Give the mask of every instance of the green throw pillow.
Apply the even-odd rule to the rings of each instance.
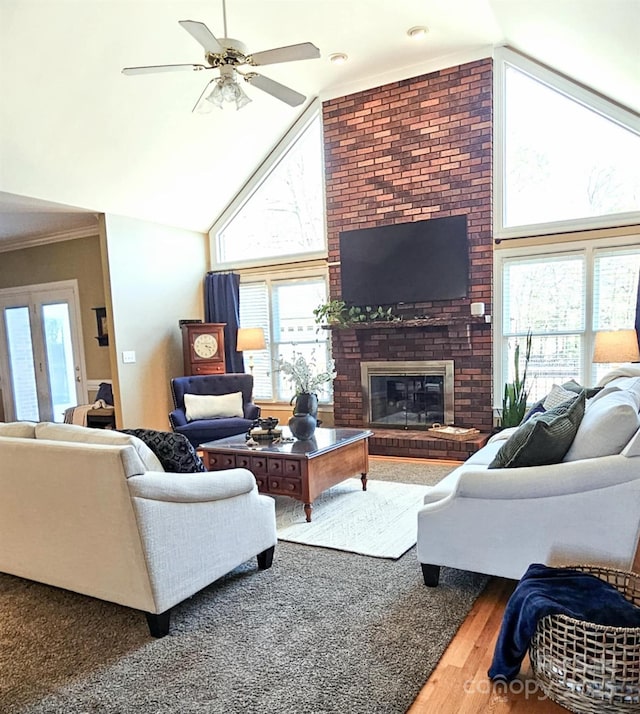
[[[578,394],[584,390],[586,399],[590,399],[602,389],[602,387],[584,387],[579,384],[573,379],[566,382],[561,385],[564,389],[574,392]]]
[[[543,413],[536,414],[518,428],[499,450],[488,468],[512,468],[559,463],[570,448],[584,414],[585,404],[585,394],[583,390],[578,398],[560,405]]]

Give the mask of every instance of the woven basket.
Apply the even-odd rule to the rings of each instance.
[[[530,646],[529,652],[532,668],[541,690],[551,699],[569,710],[581,714],[619,714],[640,712],[640,628],[630,628],[602,626],[561,615],[551,615],[540,620]],[[591,574],[612,585],[630,601],[640,606],[640,574],[594,566],[567,566]]]

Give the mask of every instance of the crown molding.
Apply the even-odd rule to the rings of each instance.
[[[0,241],[0,253],[40,246],[47,244],[95,236],[99,234],[99,224],[96,222],[95,226],[88,226],[32,236],[6,239]]]

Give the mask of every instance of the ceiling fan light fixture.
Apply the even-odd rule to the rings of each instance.
[[[407,30],[407,35],[412,39],[418,41],[424,39],[428,33],[428,28],[425,26],[415,26]]]
[[[235,103],[237,111],[252,101],[246,94],[238,83],[233,75],[229,74],[224,75],[215,80],[213,90],[205,97],[205,101],[218,108],[223,109],[225,104]]]

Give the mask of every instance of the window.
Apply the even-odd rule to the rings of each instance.
[[[327,300],[327,287],[325,275],[307,271],[295,276],[277,278],[250,276],[241,279],[240,290],[240,326],[245,327],[262,327],[265,333],[266,349],[254,355],[254,398],[261,401],[289,402],[294,395],[292,387],[274,367],[280,357],[291,358],[294,352],[302,353],[308,358],[313,357],[319,371],[326,371],[330,356],[329,331],[321,329],[314,321],[313,309]],[[320,403],[328,403],[332,400],[331,382],[325,389],[318,392]]]
[[[533,249],[507,249],[496,252],[496,290],[501,295],[502,309],[495,329],[502,341],[496,356],[497,402],[501,400],[503,383],[513,380],[514,370],[513,359],[516,345],[521,344],[521,362],[527,331],[532,331],[532,349],[529,370],[530,402],[534,402],[549,392],[554,383],[561,383],[573,378],[586,385],[593,385],[612,366],[592,364],[594,333],[600,330],[630,329],[634,327],[640,265],[640,236],[629,237],[629,245],[608,246],[611,241],[602,240]]]
[[[283,258],[298,259],[327,255],[324,222],[324,188],[322,128],[319,110],[314,106],[311,115],[307,114],[294,127],[271,157],[269,166],[261,169],[252,180],[250,192],[242,192],[231,207],[211,229],[213,253],[215,257],[216,267],[239,266],[250,264],[284,262]]]
[[[626,225],[640,222],[640,123],[636,116],[508,50],[501,50],[496,56],[496,126],[495,130],[496,180],[496,236],[536,235],[596,226]]]

